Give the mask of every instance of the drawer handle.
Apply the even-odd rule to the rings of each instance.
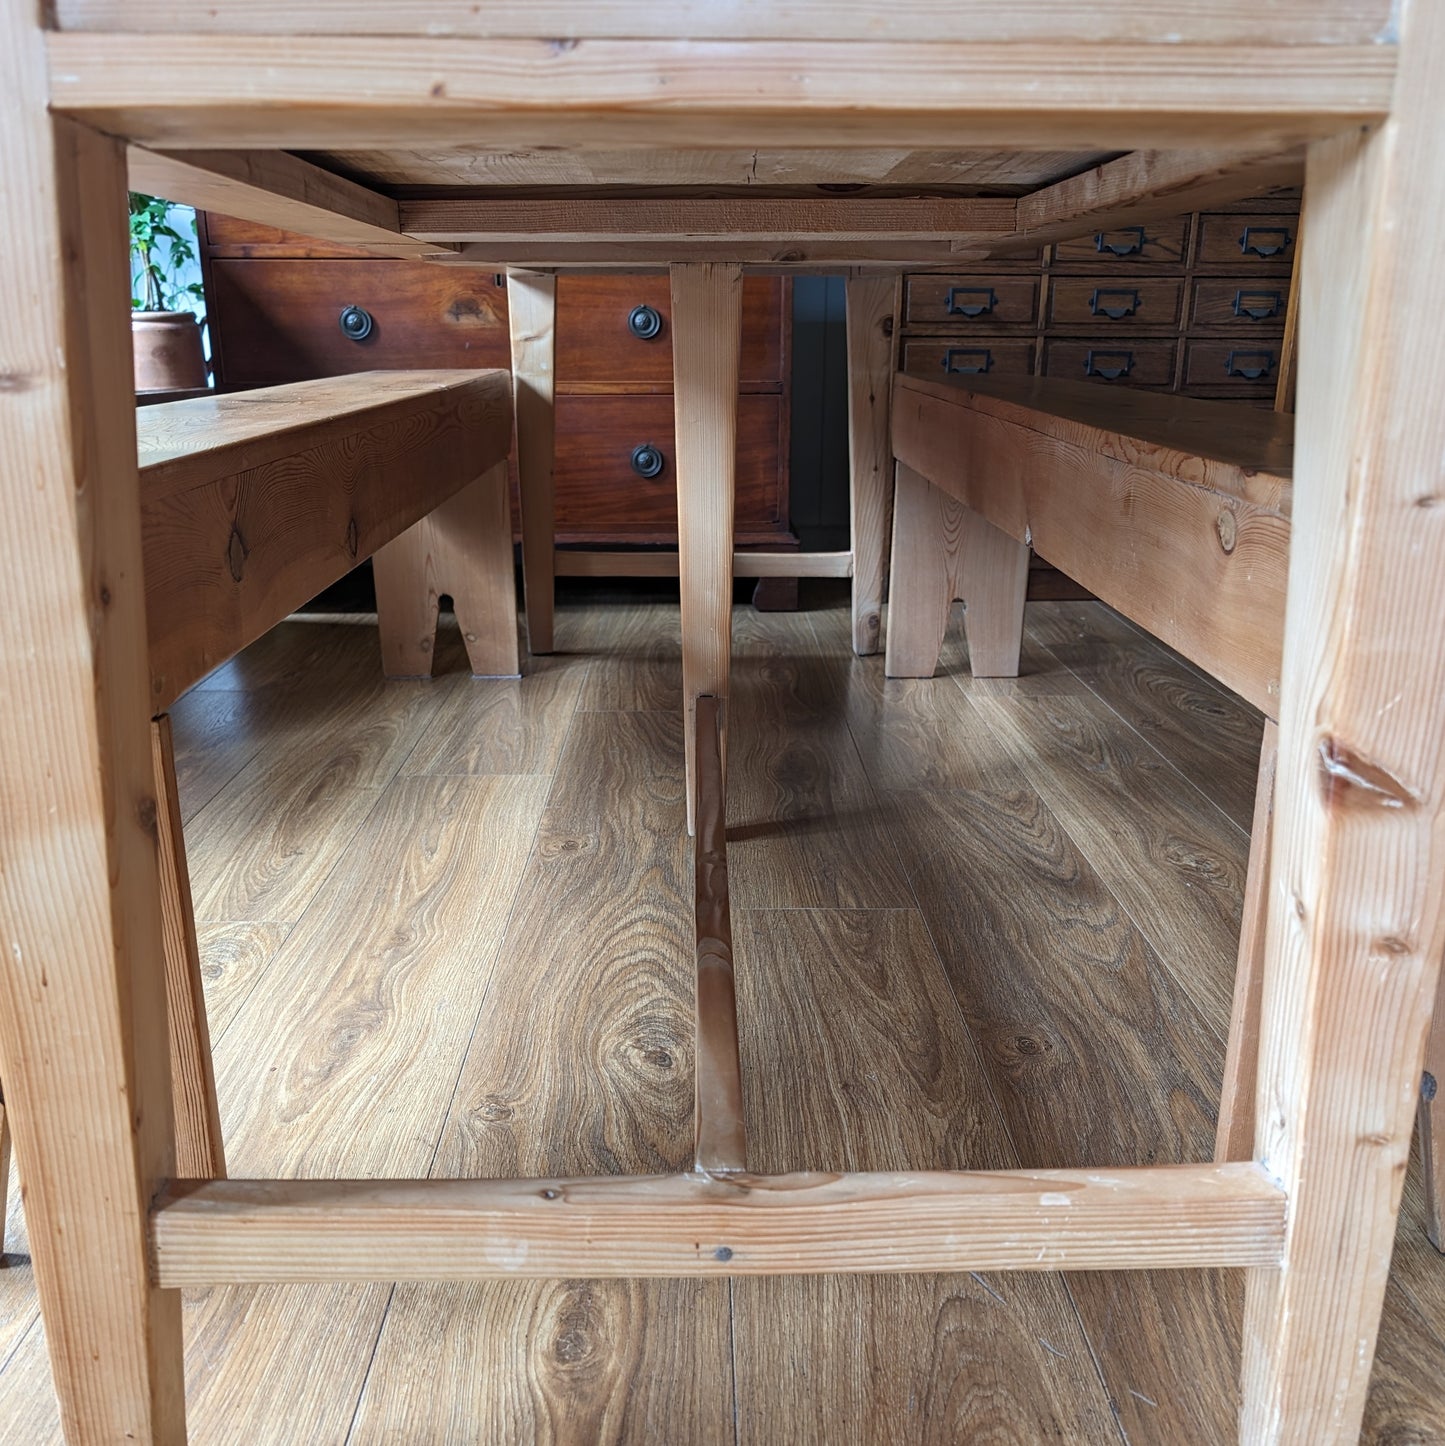
[[[1244,378],[1252,381],[1267,376],[1275,367],[1275,354],[1271,351],[1230,351],[1225,366],[1227,376]]]
[[[991,349],[985,348],[948,348],[945,353],[942,362],[943,369],[948,373],[959,374],[980,374],[989,372],[994,364]]]
[[[1084,366],[1086,376],[1115,380],[1128,376],[1132,371],[1134,364],[1134,354],[1130,351],[1097,351],[1091,349],[1086,355]]]
[[[654,479],[664,470],[665,458],[661,451],[651,444],[641,444],[632,451],[630,461],[633,471],[639,476],[645,479]]]
[[[646,304],[642,304],[633,308],[629,314],[627,324],[631,333],[639,340],[648,341],[658,338],[662,329],[662,318],[657,310]]]
[[[1284,308],[1284,297],[1280,291],[1256,291],[1238,290],[1235,295],[1233,307],[1235,316],[1244,316],[1257,321],[1271,318],[1279,315]]]
[[[1147,238],[1145,228],[1141,226],[1123,228],[1110,232],[1098,232],[1095,239],[1096,251],[1102,254],[1106,253],[1121,257],[1142,252],[1147,244]],[[1109,237],[1128,237],[1125,241],[1110,240]]]
[[[946,311],[948,315],[960,315],[970,319],[990,314],[996,309],[997,297],[992,287],[950,287],[947,292]],[[962,297],[981,298],[967,301],[960,301]]]
[[[374,328],[374,319],[368,311],[358,305],[348,305],[340,312],[339,325],[344,335],[355,341],[362,341],[370,335]]]
[[[1091,314],[1101,316],[1117,320],[1136,314],[1142,305],[1142,299],[1138,290],[1097,288],[1093,291],[1090,303]]]
[[[1293,237],[1290,231],[1283,227],[1246,227],[1239,239],[1240,251],[1246,255],[1254,254],[1265,259],[1283,253],[1291,244]]]

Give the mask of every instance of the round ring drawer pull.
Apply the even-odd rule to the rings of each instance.
[[[655,479],[664,469],[665,459],[661,451],[651,444],[642,444],[633,449],[630,460],[633,471],[639,476],[645,479]]]
[[[662,319],[657,310],[646,304],[642,304],[633,308],[629,314],[627,323],[630,331],[637,338],[644,341],[656,339],[662,331]]]
[[[368,311],[358,305],[348,305],[340,312],[339,325],[344,335],[355,341],[362,341],[372,333],[374,326],[374,319]]]

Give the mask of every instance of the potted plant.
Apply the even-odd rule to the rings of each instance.
[[[203,295],[200,284],[181,282],[182,270],[195,260],[194,228],[190,237],[171,224],[172,204],[166,200],[131,192],[129,199],[130,238],[133,263],[132,327],[136,390],[140,392],[198,389],[209,385],[198,317],[181,303]]]

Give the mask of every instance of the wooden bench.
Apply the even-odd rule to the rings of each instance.
[[[894,389],[892,436],[897,467],[892,577],[885,670],[890,677],[929,677],[936,667],[951,604],[962,599],[970,663],[975,676],[1018,677],[1029,550],[1033,550],[1260,709],[1266,716],[1216,1154],[1218,1161],[1254,1158],[1256,1078],[1263,982],[1264,939],[1292,498],[1293,416],[1218,403],[1048,379],[964,379],[932,382],[900,375]],[[1445,1008],[1438,1004],[1419,1110],[1432,1240],[1440,1247],[1445,1180],[1445,1108],[1432,1087],[1445,1068]]]
[[[190,1176],[225,1174],[167,709],[180,694],[369,556],[374,557],[383,661],[388,676],[429,675],[440,593],[451,594],[474,674],[517,675],[518,643],[507,469],[512,427],[510,377],[503,371],[425,371],[363,374],[145,407],[137,413],[158,839],[179,1167]]]

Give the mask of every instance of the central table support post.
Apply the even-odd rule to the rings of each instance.
[[[1266,940],[1256,1157],[1290,1197],[1281,1268],[1251,1272],[1246,1293],[1240,1439],[1253,1443],[1353,1443],[1360,1431],[1389,1269],[1426,1037],[1445,940],[1445,688],[1445,415],[1429,393],[1429,379],[1445,373],[1445,338],[1433,309],[1419,302],[1433,284],[1433,257],[1415,241],[1445,226],[1445,131],[1439,126],[1436,69],[1445,48],[1445,9],[1428,0],[1402,6],[1399,73],[1392,119],[1312,146],[1307,159],[1309,226],[1303,259],[1296,481],[1285,641],[1275,828]]]
[[[733,559],[737,392],[741,336],[742,276],[738,265],[703,263],[672,266],[671,277],[680,585],[688,832],[693,834],[696,809],[696,699],[705,693],[719,699],[719,740],[725,785]]]
[[[854,564],[852,591],[852,636],[854,652],[860,656],[875,654],[880,646],[892,506],[891,389],[896,368],[902,277],[865,275],[846,280],[846,330],[849,394],[850,531]]]
[[[63,1429],[72,1446],[121,1441],[174,1444],[185,1439],[180,1293],[153,1284],[148,1238],[148,1206],[175,1167],[135,426],[131,359],[125,143],[49,115],[38,6],[0,7],[0,168],[27,199],[26,226],[0,230],[0,259],[12,301],[0,317],[0,463],[9,511],[0,538],[0,570],[10,583],[0,618],[0,645],[10,702],[0,716],[0,1067],[24,1191],[31,1249]]]
[[[556,277],[553,273],[509,268],[507,274],[521,527],[524,600],[529,651],[536,656],[553,652],[554,591],[555,322],[556,314]]]

